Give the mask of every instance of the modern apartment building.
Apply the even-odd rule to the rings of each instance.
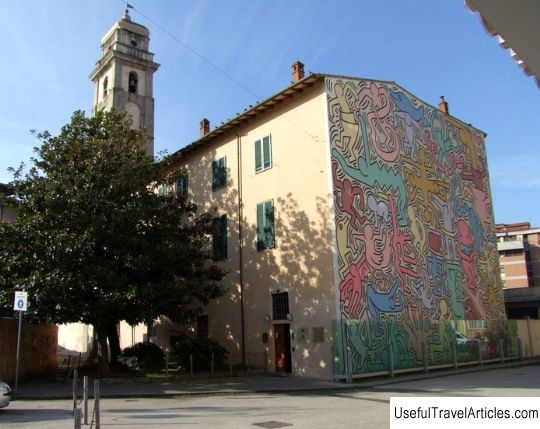
[[[538,319],[540,314],[540,228],[532,228],[528,222],[509,224],[499,224],[495,226],[499,256],[500,267],[506,311],[509,319],[529,318]]]

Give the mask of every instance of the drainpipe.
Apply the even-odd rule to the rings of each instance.
[[[242,188],[242,162],[241,139],[242,136],[234,132],[237,138],[237,170],[238,192],[238,222],[239,244],[239,272],[240,294],[241,331],[241,344],[242,364],[245,368],[246,362],[245,337],[245,322],[244,299],[244,281],[243,258],[243,211]]]

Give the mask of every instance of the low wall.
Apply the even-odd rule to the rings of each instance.
[[[58,327],[54,325],[43,324],[35,325],[23,322],[22,331],[20,357],[19,378],[22,379],[56,369],[57,363],[56,357],[57,353],[58,333]],[[12,319],[0,319],[0,378],[12,384],[15,378],[16,358],[18,327],[18,320]]]

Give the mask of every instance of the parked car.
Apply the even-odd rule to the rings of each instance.
[[[6,383],[0,380],[0,408],[7,407],[9,404],[12,397],[12,391],[9,385]]]

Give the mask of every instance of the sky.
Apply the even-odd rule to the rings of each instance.
[[[462,0],[332,0],[129,0],[131,19],[150,29],[150,49],[161,66],[154,76],[155,122],[155,150],[171,153],[198,139],[200,119],[209,118],[212,129],[256,102],[266,99],[290,84],[292,63],[300,59],[305,65],[306,71],[394,81],[422,100],[436,106],[442,94],[448,102],[451,114],[487,133],[486,146],[496,223],[530,222],[532,226],[540,226],[540,176],[537,171],[540,160],[540,91],[531,77],[527,77],[498,42],[485,31],[478,15],[469,11]],[[121,0],[0,0],[0,41],[2,48],[0,71],[0,182],[8,182],[13,178],[6,168],[27,164],[39,142],[31,133],[32,129],[57,134],[75,110],[92,111],[93,84],[88,77],[100,55],[100,39],[123,14],[126,3]]]

